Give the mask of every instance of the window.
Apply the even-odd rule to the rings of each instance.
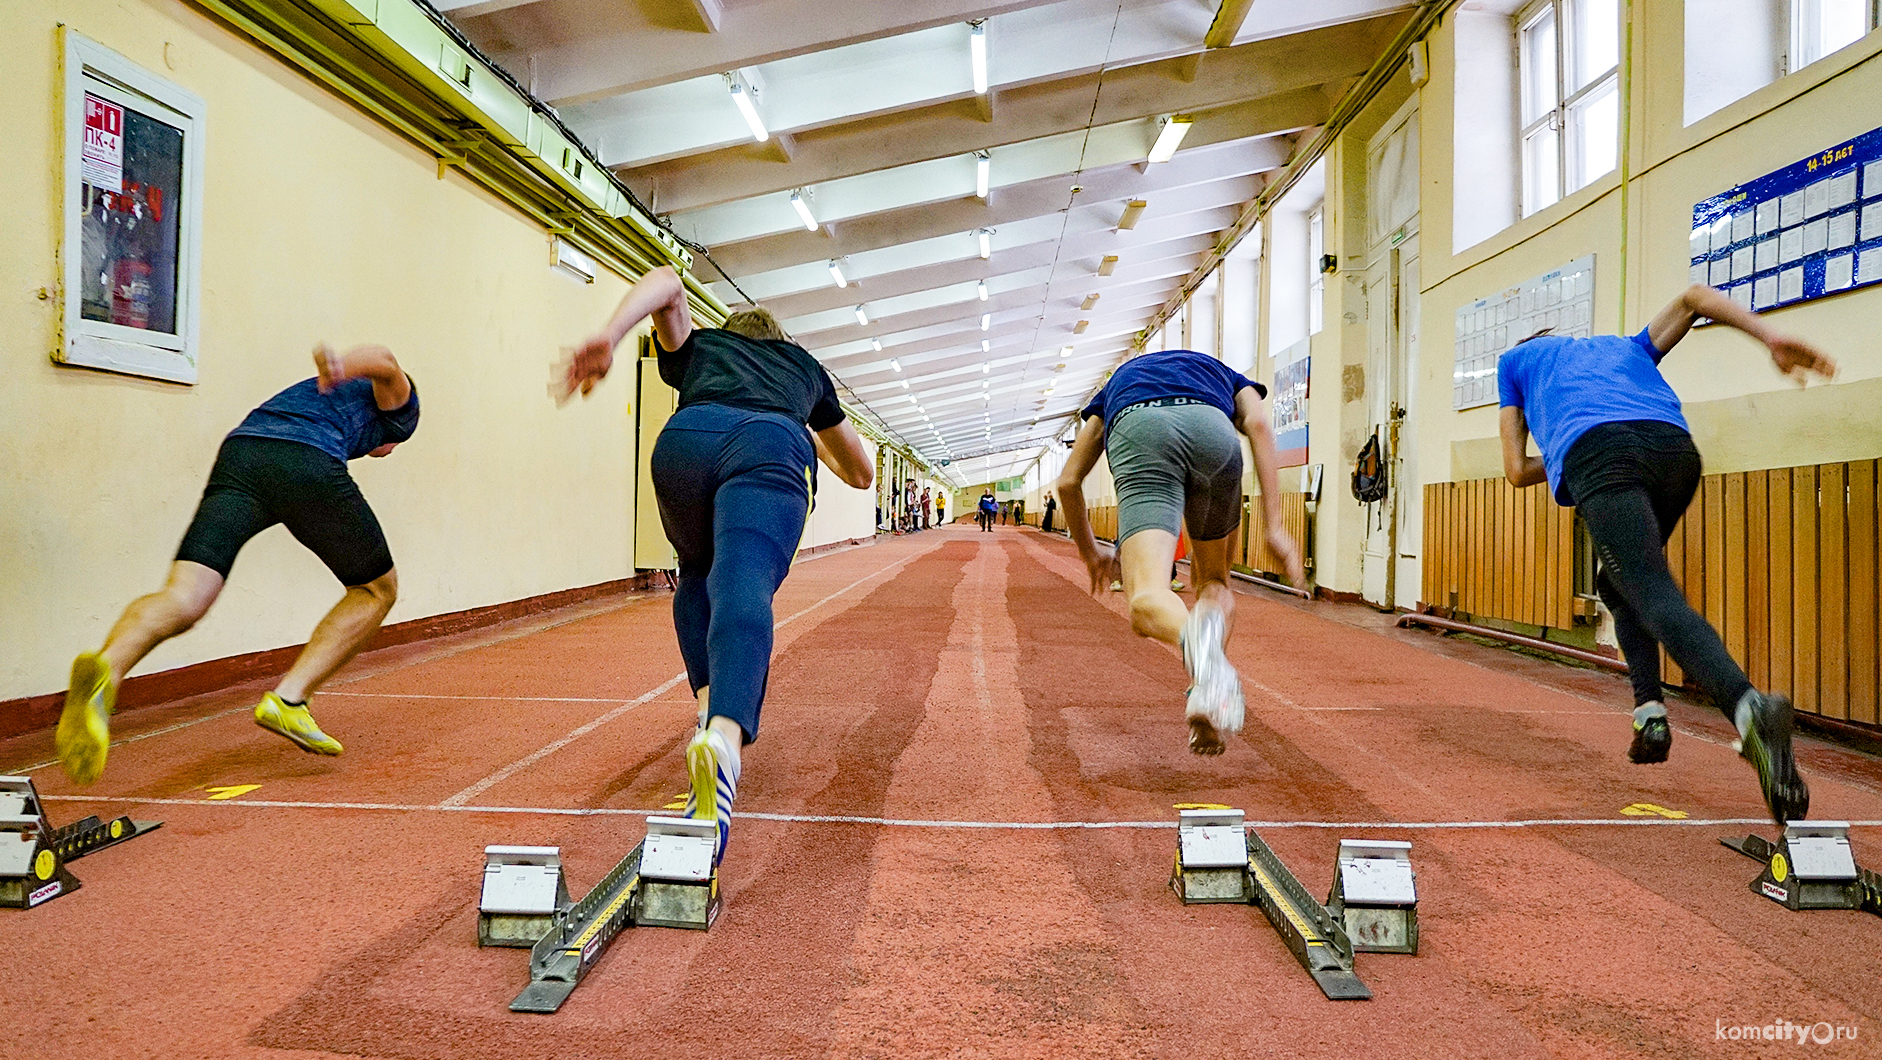
[[[1876,26],[1875,0],[1790,0],[1790,44],[1788,70],[1795,71],[1817,61],[1861,38]]]
[[[1618,0],[1542,0],[1519,13],[1517,23],[1521,92],[1521,140],[1524,216],[1535,213],[1615,168],[1618,156],[1619,106],[1618,83],[1619,33]]]
[[[203,101],[177,86],[158,78],[90,40],[67,31],[65,64],[64,299],[60,360],[64,363],[187,383],[196,381],[196,328],[200,239]]]
[[[1323,329],[1324,299],[1324,274],[1321,270],[1321,261],[1324,254],[1324,205],[1314,207],[1308,217],[1308,306],[1309,334],[1317,334]]]

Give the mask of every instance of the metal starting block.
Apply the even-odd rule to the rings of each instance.
[[[483,903],[480,909],[479,945],[531,945],[530,984],[509,1004],[512,1012],[555,1013],[624,927],[661,926],[707,930],[715,921],[721,906],[713,860],[717,842],[717,822],[655,816],[648,819],[648,835],[579,901],[569,902],[557,847],[487,847]],[[554,904],[546,917],[538,911],[550,897]],[[515,937],[519,941],[494,941],[494,937]],[[523,940],[529,929],[538,933]]]
[[[67,868],[68,862],[160,827],[161,822],[134,821],[126,815],[106,821],[92,815],[60,829],[51,826],[30,776],[0,776],[0,907],[29,908],[80,888],[81,883]]]
[[[1401,841],[1342,839],[1339,846],[1334,882],[1325,908],[1342,924],[1356,952],[1417,954],[1418,938],[1415,877],[1410,861],[1410,842]]]
[[[1178,852],[1170,884],[1186,904],[1240,902],[1258,905],[1292,952],[1330,1000],[1366,1000],[1372,995],[1354,971],[1354,948],[1341,922],[1316,900],[1256,833],[1246,830],[1241,810],[1211,810],[1207,811],[1179,811]]]
[[[1826,909],[1864,910],[1882,916],[1882,875],[1858,867],[1848,841],[1848,821],[1801,821],[1790,823],[1775,844],[1753,833],[1741,841],[1722,839],[1722,844],[1765,864],[1763,872],[1749,884],[1751,890],[1795,910]]]

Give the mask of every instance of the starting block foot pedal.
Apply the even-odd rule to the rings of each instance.
[[[1195,809],[1179,811],[1177,856],[1169,884],[1185,904],[1228,903],[1248,904],[1248,859],[1244,813],[1239,810],[1212,810]]]
[[[1416,954],[1418,945],[1415,875],[1410,862],[1410,842],[1401,841],[1342,839],[1339,846],[1333,887],[1326,904],[1327,912],[1341,923],[1356,952]]]
[[[1775,844],[1753,833],[1742,840],[1722,839],[1722,844],[1764,863],[1764,870],[1748,884],[1751,890],[1794,910],[1829,909],[1865,910],[1882,916],[1882,877],[1857,865],[1848,841],[1848,821],[1800,821],[1789,824]]]
[[[134,821],[126,815],[105,821],[93,815],[60,829],[52,827],[30,776],[0,776],[0,907],[29,908],[80,888],[80,881],[66,868],[69,862],[158,828],[162,822]]]
[[[641,863],[642,888],[635,919],[637,925],[707,930],[716,919],[721,906],[714,860],[718,836],[716,821],[655,816],[648,819],[648,831]]]
[[[558,847],[492,845],[485,848],[485,869],[479,907],[478,946],[533,947],[550,928],[556,915],[571,906]]]

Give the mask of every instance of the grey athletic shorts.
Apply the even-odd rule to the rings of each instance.
[[[1186,523],[1193,541],[1211,541],[1226,537],[1239,527],[1242,509],[1242,458],[1240,437],[1228,417],[1213,405],[1195,404],[1132,407],[1121,412],[1107,429],[1106,452],[1118,493],[1118,543],[1144,529],[1161,529],[1177,535]]]

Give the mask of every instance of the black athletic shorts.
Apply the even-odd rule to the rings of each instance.
[[[379,523],[342,461],[308,444],[280,439],[237,436],[224,439],[194,517],[175,558],[208,566],[226,579],[241,548],[253,537],[279,522],[320,558],[345,587],[368,584],[393,569],[394,564]]]

